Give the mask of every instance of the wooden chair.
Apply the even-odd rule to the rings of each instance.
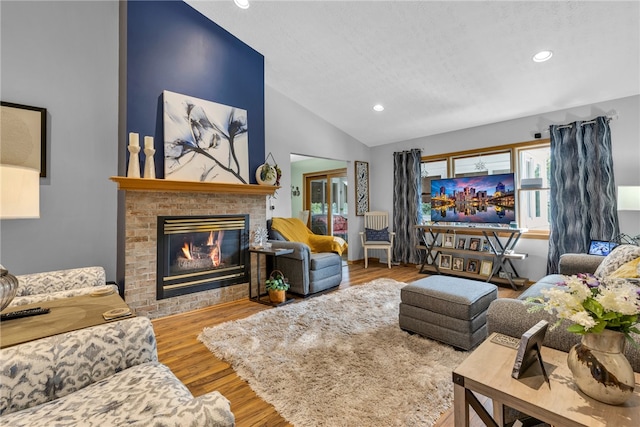
[[[365,268],[368,268],[368,250],[373,249],[381,249],[387,251],[387,257],[388,267],[391,268],[391,253],[395,232],[388,232],[389,220],[388,212],[380,211],[372,211],[364,213],[364,223],[365,231],[360,233],[361,242],[364,249]]]

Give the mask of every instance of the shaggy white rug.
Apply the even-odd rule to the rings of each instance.
[[[255,314],[247,318],[204,329],[199,338],[216,356],[230,363],[240,377],[244,379],[261,398],[270,403],[288,422],[301,427],[324,426],[431,426],[452,403],[453,389],[451,372],[467,355],[448,346],[402,331],[398,325],[400,289],[406,284],[389,279],[378,279],[372,282]]]

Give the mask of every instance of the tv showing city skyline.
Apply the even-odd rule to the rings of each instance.
[[[508,224],[515,220],[516,201],[515,194],[515,180],[514,173],[442,179],[431,180],[431,222],[457,222],[497,224]]]

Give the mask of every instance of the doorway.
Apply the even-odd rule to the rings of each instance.
[[[304,190],[304,209],[310,212],[308,226],[315,234],[337,236],[348,242],[348,205],[347,196],[348,184],[346,168],[320,171],[303,174]]]

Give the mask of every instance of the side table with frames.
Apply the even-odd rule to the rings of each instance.
[[[567,353],[543,346],[541,350],[543,362],[549,375],[548,385],[536,364],[519,379],[514,379],[511,375],[517,351],[517,340],[494,333],[478,347],[453,371],[454,393],[454,426],[459,427],[469,426],[471,408],[475,411],[486,426],[505,426],[504,410],[505,405],[550,425],[568,427],[604,427],[608,426],[625,427],[637,426],[640,419],[640,373],[635,374],[636,388],[630,399],[622,405],[608,405],[586,396],[578,390],[567,364]],[[475,396],[476,393],[490,398],[493,403],[493,414],[489,413]]]

